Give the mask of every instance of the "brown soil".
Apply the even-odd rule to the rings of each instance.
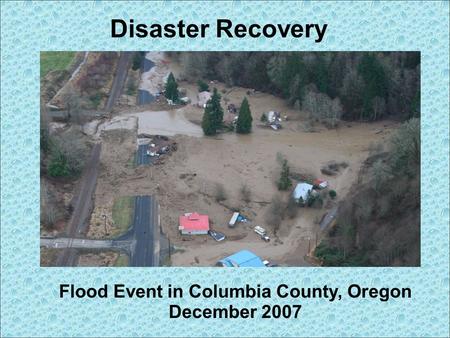
[[[109,252],[91,253],[80,254],[78,258],[78,262],[77,266],[86,267],[108,267],[114,265],[119,255],[117,252],[107,251]]]
[[[42,267],[46,267],[55,266],[56,261],[58,253],[58,250],[41,247],[40,252],[40,266]]]

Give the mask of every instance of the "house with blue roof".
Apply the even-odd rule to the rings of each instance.
[[[246,250],[242,250],[219,261],[216,265],[222,267],[265,267],[264,261],[261,258],[250,251]]]

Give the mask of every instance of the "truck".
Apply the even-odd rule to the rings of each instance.
[[[270,240],[270,238],[267,234],[265,229],[260,226],[255,226],[254,228],[254,232],[258,234],[261,238],[263,240],[267,242],[271,241]]]
[[[239,216],[239,213],[238,212],[234,212],[231,218],[229,223],[229,227],[234,227],[236,223]]]

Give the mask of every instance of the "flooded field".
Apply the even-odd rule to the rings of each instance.
[[[144,133],[154,135],[158,135],[173,136],[179,134],[188,136],[201,137],[203,134],[202,129],[197,125],[187,120],[181,108],[176,110],[166,111],[148,111],[137,113],[130,115],[138,118],[138,134],[142,134]]]
[[[214,266],[219,259],[242,249],[248,249],[263,257],[284,265],[295,266],[309,265],[304,259],[319,230],[319,220],[332,205],[328,204],[322,209],[305,208],[300,210],[295,218],[282,220],[276,227],[267,220],[273,198],[289,199],[290,191],[280,192],[276,183],[280,174],[279,155],[287,159],[292,174],[324,178],[320,168],[329,161],[345,162],[347,167],[334,176],[325,177],[331,188],[339,193],[333,204],[344,199],[355,182],[361,165],[366,158],[372,145],[385,141],[397,124],[392,122],[358,123],[342,123],[339,128],[330,130],[318,124],[311,130],[306,129],[307,119],[298,111],[279,98],[265,93],[249,93],[249,89],[237,87],[227,88],[221,83],[215,82],[210,85],[217,87],[221,94],[226,120],[235,117],[226,111],[225,102],[231,102],[238,106],[244,97],[248,98],[253,117],[252,134],[240,135],[233,132],[223,132],[214,137],[204,137],[200,126],[204,110],[195,104],[196,85],[187,83],[182,84],[193,103],[176,107],[161,103],[132,110],[124,110],[110,120],[100,123],[92,122],[86,126],[86,130],[97,130],[96,135],[107,141],[102,156],[103,171],[96,191],[96,205],[109,210],[113,202],[112,196],[156,195],[161,207],[161,227],[175,249],[171,259],[172,266]],[[137,148],[139,134],[168,136],[178,147],[158,165],[133,167],[129,165]],[[181,237],[178,228],[178,216],[187,212],[197,212],[209,215],[213,229],[225,233],[227,240],[218,244],[207,236]],[[177,65],[171,63],[169,68],[161,54],[147,54],[155,65],[142,74],[141,89],[147,93],[156,92],[157,86],[161,87],[165,73]],[[258,120],[262,113],[273,110],[283,112],[283,128],[278,132],[266,127]],[[226,226],[234,210],[240,210],[251,222],[232,228]],[[272,239],[270,243],[263,242],[253,231],[253,225],[260,225],[267,229]],[[250,201],[243,201],[240,190],[244,185],[252,192]],[[219,203],[216,198],[217,185],[224,187],[226,198]]]

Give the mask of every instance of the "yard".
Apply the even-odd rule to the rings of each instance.
[[[132,221],[134,206],[134,198],[129,196],[124,196],[117,198],[114,202],[112,210],[112,217],[114,225],[110,234],[109,233],[109,237],[113,238],[117,236],[126,232],[131,225]]]
[[[59,51],[54,51],[50,52],[41,52],[40,57],[40,74],[41,78],[48,74],[50,71],[57,70],[62,70],[67,69],[72,62],[76,53],[77,52]]]

